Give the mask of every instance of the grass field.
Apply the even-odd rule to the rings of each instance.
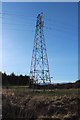
[[[7,90],[4,86],[2,92],[3,93],[2,98],[3,102],[2,107],[3,105],[3,119],[9,118],[11,119],[13,118],[15,120],[16,118],[19,119],[32,120],[49,120],[47,119],[56,120],[80,120],[79,112],[80,110],[80,104],[79,106],[80,98],[79,93],[80,89],[65,89],[45,90],[34,90],[34,92],[33,93],[33,89],[29,89],[28,86],[10,86]]]
[[[29,89],[28,86],[9,86],[8,89],[5,87],[3,87],[3,91],[8,92],[8,93],[11,92],[15,92],[16,93],[17,91],[17,94],[23,94],[36,95],[46,95],[51,96],[49,95],[53,96],[58,95],[56,96],[69,95],[75,95],[79,96],[80,90],[80,89],[57,89],[51,90],[49,89],[44,91],[43,89],[41,90],[37,89],[39,90],[34,89],[34,92],[33,89]]]

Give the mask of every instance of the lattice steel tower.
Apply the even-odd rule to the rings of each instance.
[[[34,41],[34,45],[33,50],[31,63],[30,74],[30,80],[31,78],[34,82],[35,83],[39,83],[37,84],[42,83],[47,83],[45,82],[51,83],[50,76],[49,67],[47,55],[46,49],[44,36],[43,29],[44,23],[42,19],[43,17],[43,13],[40,14],[39,13],[37,17],[36,28]]]

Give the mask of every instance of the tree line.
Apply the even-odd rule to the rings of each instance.
[[[0,76],[2,76],[2,86],[10,86],[8,85],[12,86],[10,85],[17,86],[30,86],[28,87],[33,88],[34,87],[35,88],[42,89],[46,88],[44,89],[65,89],[76,88],[80,88],[80,80],[75,81],[77,82],[72,83],[58,84],[54,84],[42,85],[36,84],[38,85],[34,84],[33,85],[33,80],[30,79],[30,77],[25,75],[26,76],[20,75],[16,75],[13,73],[12,73],[9,75],[8,76],[5,72],[3,73],[0,72]]]
[[[25,75],[26,76],[20,75],[16,75],[13,73],[12,73],[9,75],[5,74],[7,73],[2,73],[2,84],[3,86],[8,85],[18,85],[16,86],[20,85],[19,86],[29,85],[31,81],[30,82],[30,77]]]

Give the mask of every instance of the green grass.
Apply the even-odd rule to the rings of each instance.
[[[7,88],[13,92],[17,93],[18,94],[30,95],[34,96],[32,95],[44,95],[48,96],[46,95],[51,96],[56,96],[54,95],[58,96],[69,95],[67,96],[73,95],[77,95],[78,96],[80,92],[80,89],[73,89],[75,88],[71,89],[61,89],[47,90],[43,91],[45,90],[34,90],[34,91],[33,93],[33,89],[29,89],[28,86],[10,86]],[[6,87],[4,87],[2,88],[7,90]]]

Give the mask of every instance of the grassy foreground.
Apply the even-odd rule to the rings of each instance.
[[[60,89],[52,90],[48,90],[44,91],[42,90],[38,90],[33,92],[33,90],[32,90],[27,87],[21,86],[22,87],[12,86],[14,87],[9,87],[7,90],[4,86],[3,89],[2,99],[3,101],[2,105],[3,110],[2,108],[3,119],[16,119],[35,120],[68,120],[80,120],[79,112],[80,110],[80,98],[79,93],[80,89],[66,89],[58,90]]]
[[[22,94],[26,95],[24,94],[35,95],[39,95],[37,96],[42,95],[55,96],[55,95],[59,96],[66,95],[74,95],[79,96],[80,90],[80,89],[73,89],[75,88],[71,89],[55,89],[51,90],[49,89],[44,91],[43,89],[39,90],[41,89],[35,90],[37,89],[32,90],[34,89],[29,89],[29,87],[27,86],[9,86],[8,89],[5,87],[3,87],[3,95],[5,92],[5,94],[9,93],[8,94],[11,92],[12,93],[13,91],[16,95],[16,93],[18,94]]]

